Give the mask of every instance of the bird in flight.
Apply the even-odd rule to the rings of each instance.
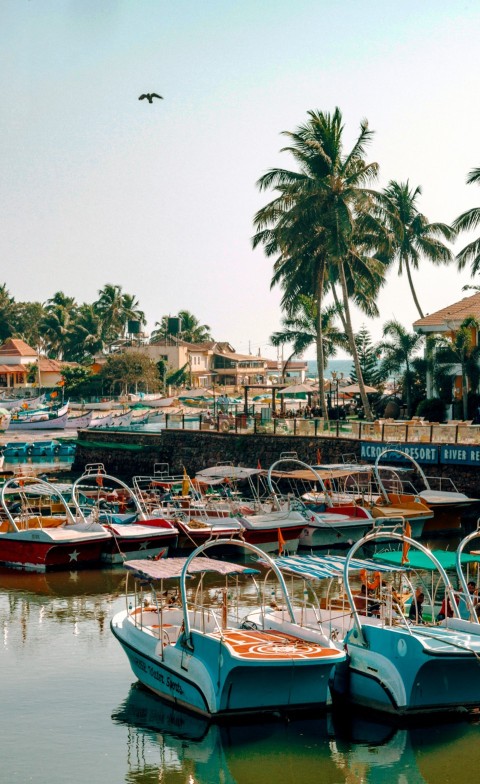
[[[153,98],[163,99],[163,96],[161,96],[155,93],[151,93],[149,94],[143,94],[139,96],[139,100],[142,100],[146,98],[150,104],[153,102]]]

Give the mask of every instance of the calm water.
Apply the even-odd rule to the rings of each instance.
[[[122,569],[47,575],[34,575],[0,569],[0,782],[33,782],[37,784],[115,783],[140,784],[291,784],[329,782],[405,784],[478,781],[480,762],[480,724],[473,721],[411,729],[395,729],[378,722],[358,719],[341,722],[329,715],[308,719],[219,728],[174,710],[136,686],[126,658],[109,630],[109,620],[124,604],[124,573]]]

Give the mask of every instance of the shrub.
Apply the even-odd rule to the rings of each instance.
[[[444,422],[446,418],[446,404],[439,398],[433,397],[435,398],[428,398],[420,402],[416,410],[416,415],[421,416],[432,422]]]

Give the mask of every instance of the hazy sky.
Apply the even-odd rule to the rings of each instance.
[[[60,289],[82,301],[93,301],[104,283],[118,283],[139,299],[151,329],[160,316],[186,308],[210,325],[215,339],[229,341],[240,351],[275,356],[268,337],[280,325],[279,290],[270,291],[271,265],[261,250],[251,251],[252,215],[271,198],[257,191],[256,180],[271,166],[295,167],[291,158],[279,149],[286,143],[280,133],[304,123],[308,109],[331,111],[338,105],[344,114],[347,141],[353,141],[365,116],[376,133],[368,157],[380,163],[379,187],[392,178],[423,186],[420,208],[430,220],[450,221],[462,211],[480,203],[480,188],[465,183],[468,171],[480,165],[480,46],[480,3],[457,0],[195,0],[0,0],[0,145],[1,279],[17,300],[44,300]],[[433,268],[427,262],[414,278],[424,312],[431,312],[463,297],[462,284],[476,282],[454,268]],[[375,339],[380,339],[382,323],[393,316],[409,327],[417,317],[405,280],[392,270],[379,300],[381,318],[373,322],[356,313],[355,328],[365,323]],[[165,97],[151,105],[137,97],[152,90]]]

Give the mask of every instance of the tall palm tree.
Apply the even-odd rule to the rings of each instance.
[[[390,233],[391,243],[391,259],[398,262],[398,274],[406,273],[411,293],[420,317],[424,317],[412,280],[412,268],[417,270],[422,256],[435,264],[447,264],[453,260],[453,255],[450,249],[443,243],[441,239],[452,240],[455,231],[449,226],[443,223],[429,223],[426,217],[420,213],[417,207],[417,200],[421,193],[421,187],[411,188],[408,181],[401,183],[392,180],[384,190],[380,201]]]
[[[294,316],[285,316],[282,320],[283,329],[272,334],[271,339],[273,346],[281,346],[290,343],[292,350],[285,364],[285,368],[294,356],[301,356],[310,346],[316,343],[318,320],[316,299],[301,294],[298,299],[298,308]],[[336,355],[337,348],[348,348],[348,342],[345,334],[333,323],[338,314],[338,308],[334,305],[330,305],[321,313],[321,329],[323,337],[325,370],[328,359]]]
[[[135,295],[124,293],[123,296],[123,335],[125,335],[129,321],[137,321],[144,325],[146,324],[145,314],[139,307],[139,303]]]
[[[75,298],[64,294],[62,291],[58,291],[51,298],[46,301],[44,306],[46,310],[54,310],[59,307],[64,308],[71,310],[76,308],[77,304]]]
[[[0,339],[2,342],[7,338],[11,336],[14,330],[13,322],[15,314],[15,303],[14,299],[10,294],[5,284],[0,284]]]
[[[211,341],[210,327],[205,324],[201,324],[197,317],[187,310],[180,310],[174,318],[180,319],[181,323],[180,331],[177,336],[186,342],[195,343],[199,343]],[[151,339],[154,340],[160,338],[166,338],[169,333],[169,315],[164,315],[159,322],[155,322],[156,329],[152,330]]]
[[[390,320],[383,326],[383,336],[390,339],[379,343],[378,348],[383,354],[380,372],[385,378],[391,373],[397,373],[401,375],[401,384],[406,400],[408,416],[412,416],[412,386],[415,375],[414,359],[423,344],[424,336],[418,333],[409,333],[397,320]]]
[[[343,122],[340,110],[336,108],[333,114],[314,111],[308,112],[308,122],[293,133],[285,132],[291,144],[283,150],[291,153],[300,170],[271,169],[257,182],[261,191],[273,187],[279,195],[255,215],[254,222],[257,231],[253,240],[254,247],[262,243],[268,256],[279,254],[275,266],[274,282],[280,280],[290,288],[292,284],[307,294],[300,281],[302,274],[312,287],[309,293],[317,298],[319,315],[322,311],[323,295],[329,280],[337,279],[341,289],[345,330],[354,362],[366,417],[371,419],[371,411],[362,376],[355,343],[350,310],[351,285],[349,290],[347,268],[350,263],[355,271],[364,252],[359,235],[362,216],[373,215],[373,193],[365,187],[377,175],[378,167],[376,163],[366,163],[364,156],[372,135],[365,120],[361,122],[359,134],[351,150],[345,154],[343,148]],[[321,396],[324,401],[324,391],[322,371],[323,359],[317,354]],[[321,326],[319,322],[317,352],[321,353]]]
[[[471,263],[471,273],[472,277],[480,271],[480,235],[464,247],[456,256],[459,270],[461,270],[469,263]],[[469,210],[457,217],[453,223],[453,229],[458,233],[462,231],[470,231],[476,229],[480,224],[480,207],[476,207]],[[470,171],[467,178],[467,184],[474,183],[480,183],[480,167]]]
[[[60,360],[68,358],[69,350],[69,344],[72,328],[75,322],[75,310],[73,313],[69,308],[52,304],[45,308],[45,312],[40,324],[40,332],[44,340],[46,349],[51,356]]]
[[[119,335],[123,333],[123,329],[126,322],[124,304],[124,295],[121,285],[108,283],[98,292],[99,296],[94,305],[98,314],[104,321],[106,330],[107,339],[112,341],[116,339]]]
[[[71,329],[69,360],[82,361],[95,355],[95,354],[104,350],[107,343],[107,336],[104,322],[93,304],[82,304],[79,309],[76,320]]]

